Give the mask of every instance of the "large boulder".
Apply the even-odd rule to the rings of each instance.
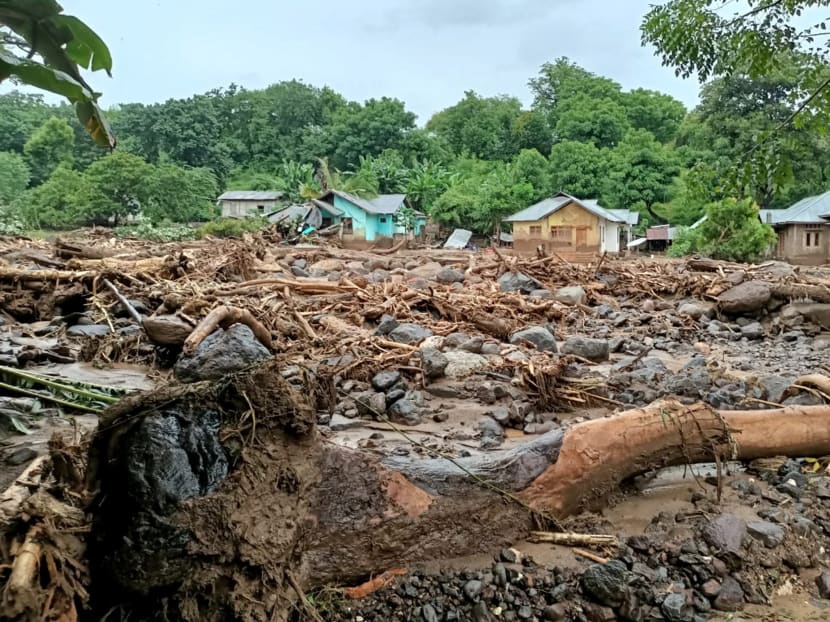
[[[510,343],[515,344],[520,344],[525,341],[532,343],[539,351],[557,352],[557,344],[553,335],[546,327],[537,326],[527,328],[514,333],[510,338]]]
[[[520,272],[508,272],[499,277],[498,282],[502,291],[507,292],[518,291],[528,295],[535,290],[544,289],[544,286],[539,281]]]
[[[585,290],[580,286],[566,286],[556,290],[554,294],[554,299],[561,303],[574,306],[577,305],[584,305],[587,301],[587,296]]]
[[[251,366],[271,356],[267,348],[259,342],[249,327],[242,324],[234,324],[226,330],[218,329],[209,335],[196,349],[192,355],[184,355],[177,362],[174,368],[175,375],[181,382],[192,382],[210,380],[217,380],[228,374],[236,372]]]
[[[718,301],[723,312],[731,314],[751,313],[763,309],[769,301],[771,297],[771,292],[769,286],[766,282],[753,280],[744,282],[727,290],[718,296]]]
[[[608,360],[610,352],[609,342],[607,340],[590,338],[579,336],[570,336],[566,340],[562,347],[561,352],[564,354],[571,354],[595,362],[600,362]]]

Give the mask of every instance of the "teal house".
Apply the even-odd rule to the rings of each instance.
[[[345,244],[350,242],[357,246],[367,243],[374,243],[387,239],[391,240],[398,236],[403,236],[409,233],[419,237],[426,223],[426,215],[416,211],[412,230],[407,232],[404,226],[396,217],[398,211],[405,207],[406,194],[394,194],[380,195],[371,199],[364,199],[342,191],[331,190],[312,202],[320,209],[323,219],[322,228],[336,224],[341,224],[341,236]]]

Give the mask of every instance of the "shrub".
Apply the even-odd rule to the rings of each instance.
[[[148,222],[142,222],[138,224],[116,228],[116,233],[121,237],[135,237],[157,242],[166,242],[192,240],[196,238],[194,229],[186,225],[180,224],[172,224],[166,223],[158,225],[153,225]]]
[[[197,236],[200,238],[207,236],[220,237],[239,237],[246,233],[258,232],[270,223],[265,219],[258,218],[256,219],[220,219],[205,224],[197,230]]]

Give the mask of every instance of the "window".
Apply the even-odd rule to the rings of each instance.
[[[554,246],[572,246],[572,235],[573,227],[569,226],[554,226],[550,228],[550,236]]]
[[[343,234],[353,234],[353,222],[352,218],[343,218],[342,225],[343,223]]]
[[[810,248],[815,248],[819,247],[820,243],[820,232],[816,231],[807,231],[805,235],[805,247]]]
[[[529,228],[529,233],[531,237],[541,237],[542,231],[542,230],[541,226],[535,226],[531,225]]]
[[[379,217],[379,222],[383,224],[385,224],[387,221],[387,217],[383,216]]]
[[[257,211],[260,213],[264,213],[265,209],[265,206],[263,205],[257,205]]]

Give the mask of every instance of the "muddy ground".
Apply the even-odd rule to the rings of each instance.
[[[732,410],[827,403],[826,386],[814,381],[830,370],[830,273],[769,262],[760,266],[698,265],[658,260],[605,259],[600,266],[571,266],[554,257],[522,259],[492,254],[419,250],[384,255],[335,249],[274,247],[265,239],[160,248],[85,235],[76,239],[76,257],[66,260],[64,245],[7,240],[0,279],[3,289],[2,364],[51,377],[136,391],[180,382],[213,381],[276,354],[285,362],[279,374],[290,383],[308,373],[332,379],[326,399],[318,399],[316,422],[324,443],[358,450],[389,460],[495,457],[544,434],[670,397]],[[718,481],[714,465],[655,471],[626,484],[599,512],[568,518],[568,531],[618,536],[620,546],[588,547],[588,557],[570,547],[524,541],[478,541],[474,556],[438,558],[406,568],[407,573],[362,599],[350,600],[340,585],[314,586],[308,605],[286,613],[286,619],[313,619],[309,606],[324,620],[680,620],[830,620],[830,575],[826,575],[830,528],[828,461],[821,455],[734,465]],[[54,432],[73,444],[94,428],[98,417],[51,404],[44,412],[19,407],[17,417],[31,435],[9,425],[1,446],[0,488],[5,489],[46,446]],[[270,350],[244,325],[219,328],[191,354],[182,353],[183,339],[154,338],[100,282],[106,275],[140,313],[188,335],[209,310],[225,303],[248,309],[273,337]],[[533,368],[553,364],[559,371],[553,386],[534,384]],[[74,608],[82,618],[91,615],[89,601],[76,594]],[[39,278],[41,269],[61,272]],[[89,247],[105,256],[90,259]]]

